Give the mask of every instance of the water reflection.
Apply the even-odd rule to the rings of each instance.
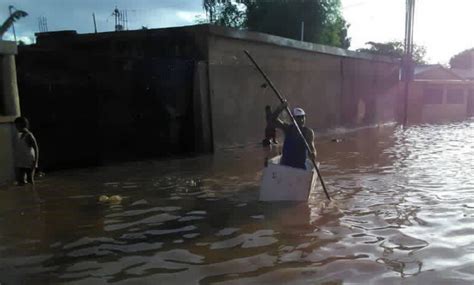
[[[403,277],[410,283],[449,282],[471,283],[474,278],[474,241],[472,227],[474,213],[473,184],[474,122],[465,122],[451,125],[417,126],[406,129],[395,127],[363,129],[348,133],[334,133],[341,141],[333,142],[329,136],[318,141],[322,171],[334,200],[327,203],[323,193],[315,193],[308,203],[262,203],[257,201],[260,176],[264,158],[278,153],[279,149],[263,150],[258,146],[222,151],[217,155],[162,162],[147,161],[94,169],[52,173],[39,182],[36,188],[7,187],[0,190],[0,282],[45,284],[54,283],[89,284],[117,283],[122,284],[224,284],[379,283],[399,283]],[[99,195],[121,195],[121,203],[98,203]]]

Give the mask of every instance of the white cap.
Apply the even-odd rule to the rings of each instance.
[[[301,108],[294,108],[292,113],[294,117],[295,116],[305,116],[305,113],[303,109]]]

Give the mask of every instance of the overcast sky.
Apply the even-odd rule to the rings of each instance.
[[[81,33],[88,33],[93,32],[93,26],[92,13],[95,13],[99,32],[113,30],[114,20],[112,13],[116,5],[120,10],[127,10],[130,29],[137,29],[146,26],[150,28],[190,25],[195,23],[197,16],[204,16],[201,0],[53,0],[0,0],[0,19],[5,19],[8,14],[8,5],[12,5],[19,9],[27,11],[29,16],[18,21],[15,26],[19,38],[28,41],[34,38],[34,33],[38,31],[38,17],[46,17],[49,31],[62,30],[76,30]],[[426,46],[429,60],[434,63],[447,63],[451,56],[465,49],[474,47],[474,38],[469,29],[474,26],[474,19],[471,15],[474,10],[474,0],[416,0],[415,30],[414,35],[416,43]],[[404,34],[405,0],[342,0],[343,14],[347,22],[351,24],[349,35],[352,39],[351,49],[362,47],[368,41],[376,41],[403,40]],[[3,39],[11,39],[13,34],[9,33]]]

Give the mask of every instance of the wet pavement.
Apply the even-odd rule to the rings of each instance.
[[[413,126],[405,129],[396,126],[362,129],[350,132],[336,132],[317,141],[321,170],[334,202],[326,202],[323,192],[314,194],[308,203],[258,203],[259,182],[265,156],[278,152],[278,148],[268,151],[257,145],[221,151],[215,155],[165,161],[147,161],[119,164],[114,166],[48,173],[33,187],[0,187],[0,283],[5,284],[184,284],[467,284],[474,283],[474,121],[453,124]],[[120,195],[122,202],[98,203],[99,195]],[[341,138],[340,142],[331,141],[333,137]]]

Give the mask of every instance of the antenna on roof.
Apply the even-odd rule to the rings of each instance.
[[[47,18],[43,16],[40,16],[38,19],[38,24],[39,32],[48,32],[47,22]]]
[[[115,23],[115,31],[119,31],[128,30],[128,19],[127,10],[119,10],[116,6],[112,14],[113,17],[114,15]]]

